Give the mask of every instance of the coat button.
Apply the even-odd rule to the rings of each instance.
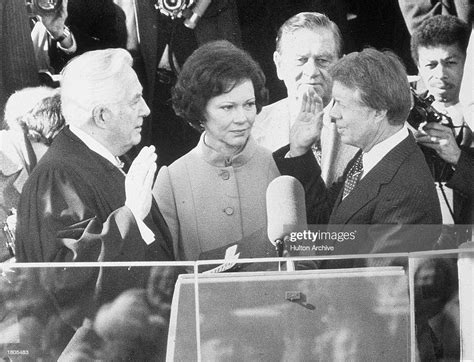
[[[230,216],[231,215],[234,213],[234,209],[232,207],[228,207],[224,209],[224,212],[228,215]]]
[[[228,180],[230,177],[230,173],[226,170],[222,170],[220,173],[221,178],[224,180]]]

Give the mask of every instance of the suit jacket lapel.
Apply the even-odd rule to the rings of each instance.
[[[345,224],[363,207],[378,196],[381,186],[390,182],[408,155],[412,153],[417,146],[411,134],[394,148],[371,170],[358,183],[352,192],[342,201],[342,188],[337,200],[329,221],[332,224]],[[344,180],[348,171],[359,154],[359,152],[349,164],[344,175]]]

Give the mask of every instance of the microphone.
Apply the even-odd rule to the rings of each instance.
[[[196,28],[197,23],[202,16],[205,12],[210,4],[212,0],[197,0],[197,2],[192,11],[192,13],[189,18],[184,19],[184,24],[187,28],[192,29]]]
[[[297,179],[291,176],[279,176],[272,181],[269,185],[266,192],[267,222],[267,234],[270,241],[275,247],[279,257],[283,256],[284,241],[289,238],[291,232],[307,228],[307,224],[305,198],[305,193],[302,185]]]

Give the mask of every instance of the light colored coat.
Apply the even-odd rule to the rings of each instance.
[[[242,152],[228,160],[205,144],[202,135],[200,141],[195,148],[168,167],[164,166],[160,169],[153,189],[153,193],[172,234],[174,253],[178,260],[197,260],[200,254],[238,241],[265,227],[266,227],[266,204],[265,197],[268,184],[280,174],[270,151],[258,146],[251,137]]]

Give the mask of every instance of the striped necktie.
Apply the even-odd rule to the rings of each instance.
[[[363,169],[362,152],[352,166],[348,173],[344,184],[343,199],[353,190],[360,179],[361,176],[363,172]]]

